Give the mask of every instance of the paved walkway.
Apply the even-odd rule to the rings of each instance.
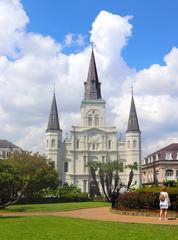
[[[0,216],[60,216],[76,218],[89,219],[107,221],[119,222],[140,223],[161,224],[163,224],[178,225],[178,219],[168,218],[168,221],[159,221],[158,217],[152,217],[136,216],[132,216],[116,214],[111,212],[109,207],[102,207],[100,208],[93,208],[74,210],[70,211],[48,212],[41,212],[23,213],[19,212],[13,213],[0,213]]]

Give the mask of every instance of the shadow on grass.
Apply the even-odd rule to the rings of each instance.
[[[3,212],[8,212],[6,213],[13,212],[28,212],[28,210],[34,209],[31,207],[26,208],[28,207],[23,208],[25,207],[20,207],[18,208],[9,208],[3,209]]]
[[[24,218],[26,216],[1,216],[0,214],[0,220],[3,219],[15,219]]]

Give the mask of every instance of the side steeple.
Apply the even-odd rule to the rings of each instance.
[[[132,95],[130,110],[128,124],[127,131],[125,132],[140,132],[138,120],[134,101],[133,92]]]
[[[97,71],[95,59],[93,49],[92,47],[90,62],[89,67],[87,80],[84,84],[85,86],[85,90],[84,99],[87,100],[94,100],[101,99],[101,91],[100,87],[101,83],[99,81]]]
[[[55,93],[54,92],[52,103],[49,117],[48,124],[46,131],[46,132],[51,131],[61,130],[60,128],[58,114],[57,106],[56,101]]]

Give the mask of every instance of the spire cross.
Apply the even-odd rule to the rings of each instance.
[[[133,97],[133,84],[131,87],[131,93]]]
[[[55,79],[54,81],[54,94],[55,92]]]
[[[94,42],[92,40],[91,45],[92,51],[94,48]]]

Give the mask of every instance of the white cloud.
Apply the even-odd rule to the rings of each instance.
[[[71,34],[68,34],[65,36],[64,43],[67,47],[70,47],[72,45],[73,41],[73,34],[69,33]]]
[[[0,114],[0,130],[1,134],[0,138],[6,138],[13,141],[22,147],[34,151],[39,150],[43,150],[43,141],[49,113],[52,98],[54,81],[56,86],[56,94],[59,112],[60,124],[64,132],[70,130],[71,125],[76,125],[80,123],[80,105],[84,92],[84,87],[83,83],[86,81],[91,49],[88,47],[76,54],[65,55],[61,52],[62,47],[81,46],[85,46],[85,36],[71,33],[66,36],[63,44],[57,42],[51,37],[33,33],[26,32],[25,27],[29,20],[19,0],[0,0],[0,29],[6,29],[7,31],[0,31]],[[148,68],[137,72],[129,67],[122,57],[122,50],[127,44],[128,40],[132,35],[132,25],[129,16],[123,17],[109,13],[105,11],[101,11],[93,22],[90,34],[90,38],[94,43],[94,48],[99,77],[101,82],[102,94],[107,103],[105,111],[109,114],[108,123],[114,123],[117,127],[119,132],[123,132],[126,130],[131,98],[129,92],[130,86],[134,83],[135,100],[143,138],[143,151],[144,153],[154,150],[155,146],[162,147],[171,141],[177,141],[177,129],[178,115],[177,111],[178,101],[178,49],[174,47],[164,58],[165,66],[154,64]],[[9,19],[9,12],[12,17]],[[13,61],[8,59],[14,58]]]
[[[24,29],[29,20],[24,10],[22,5],[19,0],[1,0],[0,3],[0,51],[0,55],[7,54],[7,55],[11,54],[11,56],[15,54],[16,50],[19,46],[19,42],[23,36],[24,32]]]

